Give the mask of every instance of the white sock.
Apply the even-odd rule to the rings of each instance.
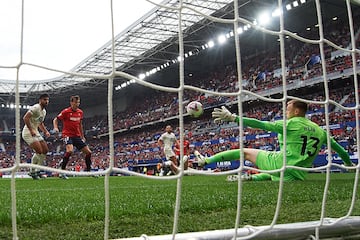
[[[46,158],[46,154],[40,154],[38,158],[38,163],[36,164],[40,165],[44,165],[44,161]]]
[[[40,154],[34,153],[31,159],[31,163],[33,164],[37,164],[38,159],[39,155]]]
[[[33,164],[38,164],[40,156],[40,154],[34,153],[32,157],[31,162]],[[31,172],[33,173],[37,171],[36,170],[35,168],[31,168],[30,171]]]

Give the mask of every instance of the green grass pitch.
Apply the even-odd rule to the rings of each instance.
[[[104,239],[104,178],[74,177],[67,180],[52,178],[36,181],[29,179],[16,179],[17,215],[18,233],[19,239]],[[171,234],[173,226],[173,220],[177,180],[168,181],[148,179],[133,177],[110,177],[110,219],[109,238],[116,238],[137,237],[143,234],[150,235]],[[179,219],[178,232],[190,232],[234,228],[237,205],[237,182],[225,182],[226,176],[184,176],[182,183],[181,209]],[[301,182],[291,182],[284,183],[283,199],[279,218],[277,224],[319,220],[326,174],[310,174],[308,180]],[[258,226],[269,225],[272,221],[277,199],[279,185],[275,182],[244,182],[243,187],[241,218],[241,226],[248,225]],[[348,211],[351,201],[354,179],[354,173],[336,173],[331,175],[331,180],[327,198],[326,217],[339,217],[345,215]],[[0,239],[12,239],[10,179],[0,179]],[[358,199],[352,215],[360,216],[360,204]],[[357,200],[360,194],[358,188],[357,195]]]

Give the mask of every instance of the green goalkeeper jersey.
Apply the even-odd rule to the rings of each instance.
[[[311,167],[314,160],[321,149],[322,145],[327,144],[327,132],[312,121],[304,117],[292,117],[286,121],[286,159],[287,165],[303,167]],[[243,117],[243,122],[245,126],[266,130],[277,133],[281,151],[283,149],[284,141],[284,137],[283,128],[284,120],[280,120],[272,122],[260,121],[256,119]],[[349,156],[345,149],[332,138],[330,138],[332,150],[336,151],[346,165],[351,165],[351,161]],[[235,119],[239,124],[239,116]]]

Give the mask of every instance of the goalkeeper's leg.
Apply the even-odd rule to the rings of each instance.
[[[221,152],[218,153],[210,157],[206,157],[202,156],[198,151],[193,152],[198,160],[198,162],[202,165],[208,164],[216,162],[231,161],[239,160],[240,158],[240,149],[232,149],[234,150],[229,150]],[[256,165],[256,161],[259,154],[261,152],[265,153],[266,151],[258,149],[244,148],[244,159],[251,161],[252,163]],[[261,173],[259,174],[249,175],[246,180],[259,181],[271,180],[271,175],[267,173]]]
[[[267,173],[259,173],[251,175],[250,176],[250,180],[255,181],[262,181],[271,180],[271,175]]]
[[[221,152],[218,153],[210,157],[204,157],[205,163],[206,164],[214,163],[215,162],[232,161],[239,160],[240,158],[240,149],[232,149],[234,150],[229,150]],[[244,159],[251,161],[252,163],[256,165],[256,159],[258,155],[259,152],[263,150],[255,149],[244,148]]]

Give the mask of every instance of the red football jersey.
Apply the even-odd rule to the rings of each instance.
[[[62,121],[63,125],[62,134],[63,137],[82,137],[80,128],[83,117],[83,112],[82,110],[78,108],[78,109],[74,111],[71,107],[68,107],[61,111],[57,118]]]
[[[189,155],[190,146],[190,142],[188,140],[184,140],[183,142],[184,146],[184,155]],[[179,156],[180,154],[180,146],[178,145],[181,145],[176,143],[175,146],[175,154]],[[180,141],[179,142],[180,144]]]

